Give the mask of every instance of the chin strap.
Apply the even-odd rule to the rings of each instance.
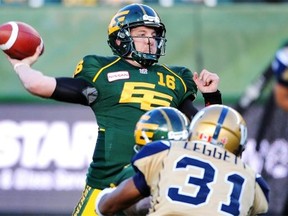
[[[131,53],[132,58],[130,58],[137,62],[142,66],[146,68],[154,64],[155,63],[159,62],[158,61],[157,55],[141,53],[134,51]]]

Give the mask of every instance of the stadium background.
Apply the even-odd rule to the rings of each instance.
[[[85,172],[91,158],[96,136],[94,117],[87,107],[50,101],[34,97],[25,92],[4,55],[0,53],[0,74],[1,78],[0,93],[0,215],[12,215],[17,213],[21,215],[69,215],[80,196],[85,177]],[[221,79],[220,86],[225,104],[234,106],[249,83],[265,69],[272,59],[275,51],[287,37],[288,4],[247,4],[220,4],[212,8],[201,4],[176,4],[172,7],[164,7],[150,3],[159,13],[167,29],[167,54],[159,61],[172,65],[184,65],[197,72],[204,68],[217,73]],[[84,55],[93,53],[110,55],[111,51],[107,44],[107,26],[113,14],[118,10],[119,6],[115,6],[98,4],[92,7],[49,4],[44,7],[35,8],[24,6],[0,4],[0,24],[11,20],[27,22],[36,28],[42,36],[45,44],[45,53],[34,66],[50,76],[71,76],[77,63]],[[255,138],[268,96],[271,91],[272,81],[267,87],[259,100],[245,114],[249,130],[249,140],[246,160],[257,170],[265,175],[273,185],[271,214],[275,215],[279,213],[285,204],[287,183],[287,127],[286,123],[287,115],[278,110],[274,122],[270,122],[268,133],[273,134],[268,138],[263,137],[263,147],[257,152]],[[202,98],[199,94],[196,103],[200,108],[203,104]]]

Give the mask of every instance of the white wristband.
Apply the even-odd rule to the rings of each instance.
[[[20,66],[25,66],[30,67],[30,65],[27,65],[29,64],[22,62],[18,62],[20,63],[16,63],[13,68],[14,68],[14,71],[16,71],[16,69]]]
[[[104,195],[112,192],[116,189],[116,187],[114,188],[106,188],[100,192],[96,198],[95,203],[95,210],[98,216],[104,216],[100,211],[98,206],[101,199]]]

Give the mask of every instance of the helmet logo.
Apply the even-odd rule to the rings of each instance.
[[[157,124],[146,123],[138,122],[136,126],[137,129],[134,135],[135,135],[136,144],[137,143],[144,145],[150,142],[154,135],[154,132],[158,129],[159,125]],[[150,118],[150,116],[142,116],[141,120],[142,119]]]
[[[112,19],[109,25],[108,32],[109,36],[112,32],[113,33],[119,30],[121,26],[125,19],[125,14],[126,16],[129,12],[129,10],[125,10],[127,11],[123,11],[116,14]]]
[[[220,139],[220,143],[224,145],[225,147],[225,144],[229,143],[228,142],[228,138],[226,137],[224,137]]]
[[[212,140],[212,137],[203,133],[202,132],[199,136],[200,140],[206,141],[209,142]]]

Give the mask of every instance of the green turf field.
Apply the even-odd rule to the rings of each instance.
[[[263,71],[273,57],[275,51],[288,36],[288,4],[269,4],[265,5],[257,4],[252,5],[244,4],[233,5],[229,4],[213,8],[191,5],[179,5],[172,8],[163,8],[153,5],[158,11],[167,28],[167,55],[161,58],[161,62],[173,65],[185,65],[193,71],[199,71],[204,68],[217,73],[221,79],[220,87],[225,102],[232,102],[236,100],[250,81]],[[50,76],[71,76],[77,63],[84,55],[93,53],[110,55],[111,51],[106,42],[107,26],[111,17],[118,9],[113,7],[74,8],[70,7],[65,8],[60,7],[46,7],[37,9],[29,8],[18,8],[14,7],[0,8],[0,24],[12,20],[24,21],[34,26],[42,35],[45,45],[45,53],[34,66]],[[0,54],[0,63],[1,82],[0,89],[0,102],[46,102],[26,93],[10,67],[4,55]]]

